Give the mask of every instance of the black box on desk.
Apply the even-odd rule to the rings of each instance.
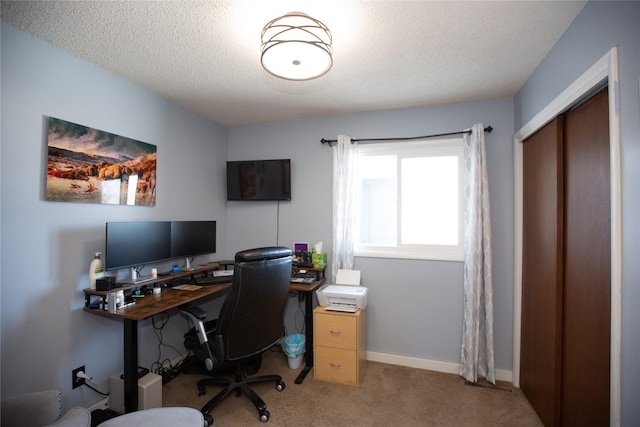
[[[108,291],[114,289],[118,287],[114,276],[107,276],[109,277],[105,277],[96,279],[96,290],[99,291]]]
[[[311,253],[306,251],[296,251],[295,253],[294,260],[293,264],[298,267],[305,267],[309,268],[313,267]]]

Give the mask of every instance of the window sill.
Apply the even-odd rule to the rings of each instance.
[[[449,248],[443,248],[442,250],[418,251],[391,249],[383,249],[379,248],[373,249],[367,249],[359,248],[354,251],[354,255],[357,257],[382,258],[403,259],[431,260],[436,261],[445,261],[464,262],[464,254],[459,252],[459,250],[453,250]]]

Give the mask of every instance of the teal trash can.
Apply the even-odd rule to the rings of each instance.
[[[284,342],[284,346],[283,350],[287,356],[290,369],[298,369],[301,365],[303,357],[305,352],[306,346],[306,338],[304,334],[293,334],[286,337]]]

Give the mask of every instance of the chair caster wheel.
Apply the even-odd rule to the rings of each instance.
[[[204,414],[205,426],[208,427],[212,426],[213,422],[214,422],[213,417],[209,414]]]
[[[268,410],[262,410],[264,411],[260,411],[259,416],[260,421],[265,423],[269,421],[270,414]]]
[[[203,386],[198,386],[198,390],[197,395],[200,396],[205,395],[206,393],[206,388]]]
[[[284,390],[285,388],[285,383],[282,381],[281,381],[276,384],[276,390],[280,392]]]

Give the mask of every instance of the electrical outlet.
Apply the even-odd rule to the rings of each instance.
[[[72,388],[74,389],[84,384],[85,384],[85,378],[78,377],[78,373],[81,372],[85,372],[86,375],[85,367],[84,365],[82,366],[77,368],[72,371]]]

